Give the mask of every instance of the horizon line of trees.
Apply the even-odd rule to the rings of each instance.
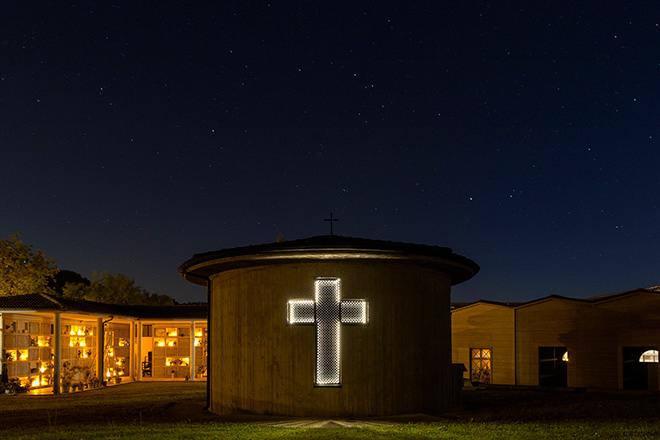
[[[92,281],[77,273],[69,270],[59,270],[54,259],[48,259],[41,250],[34,250],[33,246],[24,243],[20,238],[20,233],[10,235],[9,239],[0,239],[0,296],[13,296],[26,294],[45,293],[64,298],[83,300],[114,304],[135,305],[177,305],[177,301],[169,296],[149,292],[145,289],[135,284],[135,280],[123,274],[111,274],[105,271],[93,273]]]

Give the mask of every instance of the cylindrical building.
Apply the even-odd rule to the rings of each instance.
[[[209,411],[220,414],[243,412],[300,416],[369,416],[419,413],[438,414],[450,408],[452,396],[452,378],[450,320],[450,290],[452,285],[468,280],[479,271],[478,265],[448,248],[328,235],[285,242],[228,249],[196,255],[179,268],[181,275],[192,282],[207,286],[209,306]]]

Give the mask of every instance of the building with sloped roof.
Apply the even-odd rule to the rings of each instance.
[[[61,298],[45,294],[0,297],[0,352],[7,375],[35,388],[52,389],[55,394],[72,386],[80,388],[106,383],[118,383],[125,380],[140,380],[146,377],[156,379],[187,379],[205,378],[206,372],[207,305],[147,306],[117,305]]]
[[[524,303],[498,303],[482,300],[471,304],[456,304],[452,310],[452,361],[466,365],[466,377],[475,382],[503,385],[516,385],[621,390],[645,390],[658,391],[658,348],[660,344],[660,285],[623,292],[583,299],[570,298],[554,295]]]

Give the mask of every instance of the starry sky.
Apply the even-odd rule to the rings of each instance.
[[[183,281],[176,268],[196,253],[275,241],[281,233],[288,240],[329,233],[329,213],[340,219],[333,228],[338,235],[446,246],[478,263],[482,269],[474,279],[453,288],[453,301],[526,301],[553,294],[582,298],[660,284],[660,2],[629,2],[339,1],[333,2],[223,1],[211,2],[137,1],[70,2],[9,0],[0,6],[0,149],[3,161],[0,177],[0,237],[20,232],[24,241],[44,251],[58,266],[91,278],[93,270],[126,274],[150,292],[170,295],[180,302],[205,301],[205,288]]]

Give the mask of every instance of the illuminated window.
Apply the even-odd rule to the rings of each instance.
[[[130,346],[129,340],[125,338],[119,338],[118,343],[119,346],[122,347],[126,346]]]
[[[178,335],[178,331],[177,328],[167,328],[166,331],[168,337],[175,337]]]
[[[319,277],[315,279],[315,300],[288,300],[287,315],[288,324],[315,325],[316,354],[315,381],[315,386],[341,386],[341,324],[366,324],[368,320],[368,303],[363,300],[341,300],[340,283],[339,278]]]
[[[164,338],[154,338],[154,345],[159,347],[163,347],[166,345],[165,340]]]
[[[49,347],[50,345],[51,337],[49,336],[38,336],[37,339],[37,345],[40,347]]]
[[[470,375],[471,381],[487,384],[491,383],[491,371],[492,365],[491,352],[491,348],[473,348],[471,351]]]
[[[69,347],[86,347],[86,338],[84,337],[70,337]]]
[[[190,365],[190,358],[187,357],[183,358],[172,358],[168,357],[167,359],[166,357],[166,366],[182,366],[186,367]]]
[[[639,362],[650,363],[658,363],[659,361],[658,350],[647,350],[640,356],[639,361]]]

